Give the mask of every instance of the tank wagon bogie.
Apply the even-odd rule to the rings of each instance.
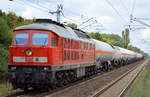
[[[46,19],[37,19],[36,23],[31,24],[18,27],[14,30],[14,36],[12,40],[12,43],[10,47],[10,63],[8,67],[9,78],[14,88],[20,88],[26,90],[29,88],[42,89],[54,88],[65,85],[76,80],[80,78],[87,77],[96,74],[102,70],[107,71],[113,69],[114,67],[118,67],[124,64],[138,60],[142,58],[142,55],[119,47],[116,47],[100,41],[92,39],[82,31],[78,29],[73,29],[62,24]]]

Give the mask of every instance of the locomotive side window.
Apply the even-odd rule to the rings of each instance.
[[[58,42],[57,38],[53,37],[51,38],[52,46],[56,47],[57,45],[58,47]]]
[[[63,40],[61,38],[60,43],[60,47],[64,46],[63,45]]]
[[[69,38],[68,41],[68,48],[70,48],[71,44],[70,46],[71,43],[69,42],[71,42]]]
[[[28,36],[29,38],[28,33],[17,33],[15,36],[14,40],[14,44],[17,45],[24,45],[28,43]]]
[[[66,49],[67,45],[67,39],[64,38],[64,46]]]
[[[73,49],[73,40],[71,40],[71,49]]]
[[[46,33],[35,33],[34,32],[32,41],[33,45],[48,45],[48,34]]]

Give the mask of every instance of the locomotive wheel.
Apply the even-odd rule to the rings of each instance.
[[[51,83],[50,86],[51,90],[58,88],[57,87],[57,81],[55,80],[52,85]]]
[[[106,72],[107,70],[108,72],[108,66],[104,64],[103,67],[103,69],[102,70]]]
[[[72,70],[69,75],[71,82],[75,81],[76,79],[75,74]]]
[[[63,82],[64,84],[64,80],[62,79],[57,79],[57,84],[56,85],[57,87],[61,87],[64,86]]]
[[[29,90],[29,88],[27,87],[25,87],[23,88],[24,92],[28,92]]]
[[[57,87],[61,87],[65,85],[63,84],[64,82],[63,78],[64,80],[63,75],[64,77],[64,72],[57,72],[56,75],[57,82],[56,85]]]
[[[13,89],[17,89],[17,87],[15,83],[13,81],[12,84]]]

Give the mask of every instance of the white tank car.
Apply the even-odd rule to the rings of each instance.
[[[136,58],[136,53],[132,51],[129,50],[129,52],[130,56],[129,54],[130,60],[131,60],[135,58]]]
[[[133,55],[132,58],[136,58],[137,56],[136,52],[131,51],[132,55]]]
[[[141,58],[144,56],[141,54],[139,54],[138,57]]]
[[[138,59],[140,59],[144,56],[142,54],[138,53],[136,53],[136,58]]]
[[[126,60],[130,57],[129,54],[130,52],[126,49],[119,47],[118,47],[120,50],[121,55],[121,59]]]
[[[96,48],[96,58],[97,62],[104,63],[102,62],[111,61],[112,60],[115,53],[115,51],[113,47],[113,46],[110,45],[104,42],[93,39],[91,39],[95,42]]]
[[[126,61],[127,60],[131,60],[136,57],[136,53],[127,49],[119,47],[118,47],[120,51],[121,55],[120,54],[120,58]]]
[[[114,57],[113,55],[113,60],[118,61],[123,57],[121,54],[120,47],[116,46],[114,46],[115,52]]]

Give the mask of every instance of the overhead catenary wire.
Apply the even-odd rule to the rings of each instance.
[[[16,0],[24,4],[28,4],[26,5],[33,7],[31,8],[36,8],[40,10],[43,10],[45,12],[52,11],[54,11],[46,7],[36,4],[34,4],[28,1],[20,0]]]
[[[123,8],[124,8],[126,12],[130,14],[129,10],[122,0],[120,0],[120,4],[121,3]]]
[[[43,5],[44,3],[44,9],[45,8],[49,10],[49,11],[53,11],[49,9],[51,8],[52,9],[55,9],[54,4],[51,2],[47,2],[46,0],[46,2],[43,0],[42,3]],[[41,4],[41,1],[39,4],[39,0],[38,0],[37,5],[38,5],[42,7],[43,7]]]
[[[84,29],[84,28],[92,25],[93,24],[97,23],[96,19],[94,22],[93,20],[93,22],[89,24],[84,26],[85,27],[83,27],[79,29]]]
[[[24,2],[20,0],[16,0],[19,1],[15,3],[20,3],[22,5],[26,4],[24,3],[29,4],[27,5],[33,8],[35,8],[43,12],[44,10],[44,12],[48,12],[47,8],[45,11],[45,8],[42,8],[37,6],[30,3]]]
[[[131,26],[132,22],[133,22],[133,14],[135,9],[136,1],[137,0],[133,0],[131,11],[130,16],[130,21],[129,25]]]
[[[126,18],[125,20],[123,16],[122,18],[122,16],[118,11],[109,0],[105,0],[112,8],[121,19],[123,22],[127,23]]]
[[[93,17],[83,22],[79,25],[79,27],[93,19]]]
[[[54,11],[49,8],[51,7],[43,6],[42,6],[39,2],[37,5],[50,11]],[[45,5],[45,4],[44,3],[44,5]]]
[[[61,4],[65,3],[64,2],[64,0],[60,0]]]
[[[21,2],[17,2],[15,3],[22,7],[23,5],[23,3]],[[42,12],[44,11],[47,12],[47,11],[40,9],[38,10]],[[34,8],[35,8],[35,7],[34,6]]]
[[[53,12],[55,11],[49,9],[46,7],[40,6],[38,3],[38,5],[30,3],[29,1],[19,0],[14,1],[21,6],[25,6],[23,5],[26,4],[31,7],[34,8],[35,8],[42,12],[50,13],[50,11],[54,11]],[[68,19],[72,21],[76,21],[75,20],[68,18],[65,16],[63,14],[62,12],[62,14],[64,17],[64,18]],[[63,4],[63,0],[61,1]],[[52,15],[54,15],[53,13]]]
[[[67,19],[73,22],[74,23],[81,23],[76,20],[69,18],[64,15],[63,14],[63,18]]]
[[[137,0],[133,0],[133,2],[131,10],[131,14],[133,15],[135,9],[136,1]]]

